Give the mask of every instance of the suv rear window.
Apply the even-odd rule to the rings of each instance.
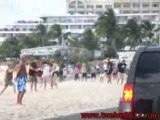
[[[135,80],[137,81],[135,81],[136,83],[139,82],[151,83],[155,83],[156,81],[156,83],[160,82],[160,52],[145,52],[141,54],[139,59],[138,62],[136,69]]]

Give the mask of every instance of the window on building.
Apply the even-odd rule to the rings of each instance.
[[[77,1],[79,2],[77,3],[82,5],[84,3],[81,1]]]
[[[149,13],[149,10],[145,11],[142,11],[142,13]]]
[[[152,3],[152,7],[156,8],[159,7],[159,3]]]
[[[73,5],[69,5],[69,8],[75,8],[77,6]]]
[[[20,31],[19,28],[14,29],[17,31]]]
[[[133,8],[139,8],[140,6],[140,4],[138,3],[134,3],[132,4]]]
[[[132,11],[132,13],[140,13],[140,11],[136,10],[138,11]]]
[[[130,3],[123,3],[123,7],[125,8],[129,8],[130,7]]]
[[[74,14],[74,11],[69,11],[69,14]]]
[[[84,8],[86,6],[82,5],[78,5],[78,8]]]
[[[83,28],[86,29],[90,29],[94,26],[90,25],[84,25]]]
[[[8,31],[8,28],[4,28],[4,31]]]
[[[141,5],[145,8],[149,8],[149,3],[144,3]]]
[[[76,3],[76,1],[74,1],[69,4],[70,5],[75,5]]]
[[[69,8],[75,8],[76,4],[76,1],[74,1],[69,4]]]
[[[124,10],[123,13],[126,14],[130,13],[130,10]]]
[[[91,11],[87,11],[87,14],[93,14],[95,12]]]
[[[103,8],[103,6],[101,5],[96,5],[96,8]]]
[[[160,11],[160,10],[153,10],[152,13],[159,13]]]
[[[103,14],[105,12],[100,11],[96,11],[95,14]]]
[[[27,29],[25,28],[23,28],[23,31],[27,31]]]
[[[105,5],[105,8],[108,9],[112,8],[112,6],[110,5]]]
[[[114,3],[114,8],[121,8],[121,3]]]
[[[35,30],[33,28],[29,28],[30,32],[31,31]]]
[[[87,8],[94,8],[94,6],[92,5],[87,5]]]
[[[62,25],[61,28],[64,29],[68,29],[68,25]]]
[[[85,12],[83,11],[78,11],[79,14],[85,14]]]
[[[73,29],[81,29],[81,25],[71,25],[70,28]]]

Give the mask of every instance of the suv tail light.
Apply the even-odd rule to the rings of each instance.
[[[122,104],[122,108],[123,112],[132,112],[132,108],[133,94],[134,89],[132,84],[125,84],[123,91],[123,95],[122,100],[123,101]]]
[[[127,84],[124,86],[123,93],[123,101],[126,102],[131,102],[133,99],[133,85],[131,84]]]

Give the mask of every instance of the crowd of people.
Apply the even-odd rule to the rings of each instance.
[[[16,65],[12,63],[8,63],[8,66],[6,70],[6,73],[4,81],[5,82],[4,87],[0,93],[1,95],[6,90],[9,85],[13,85],[14,92],[16,92],[16,85],[17,87],[18,92],[17,99],[17,104],[22,104],[22,100],[25,92],[26,92],[26,82],[30,80],[30,87],[31,91],[33,91],[33,87],[36,92],[37,90],[37,84],[40,83],[40,87],[42,87],[46,90],[48,83],[53,90],[53,86],[54,87],[58,88],[58,82],[61,82],[74,79],[76,81],[87,81],[91,80],[93,82],[97,80],[98,80],[102,83],[106,81],[111,84],[112,80],[116,80],[118,84],[121,80],[122,85],[125,79],[127,67],[125,60],[119,61],[120,62],[115,61],[111,61],[109,58],[107,61],[102,61],[97,63],[93,62],[88,64],[83,63],[83,64],[78,63],[76,64],[65,64],[59,65],[54,61],[45,60],[45,61],[40,60],[36,60],[32,61],[29,65],[29,69],[26,68],[27,59],[25,57],[21,57],[20,59],[20,63]],[[16,75],[14,79],[13,74],[16,70]]]
[[[116,80],[118,84],[120,80],[122,85],[126,77],[127,68],[127,64],[126,64],[125,60],[119,61],[119,63],[117,59],[117,61],[111,61],[109,58],[107,61],[103,61],[98,63],[99,64],[92,63],[88,65],[86,64],[79,65],[79,64],[75,66],[74,71],[75,71],[74,78],[76,81],[79,80],[86,81],[90,79],[93,81],[95,81],[98,77],[99,79],[99,81],[103,83],[103,81],[107,80],[108,83],[112,83],[112,80]]]

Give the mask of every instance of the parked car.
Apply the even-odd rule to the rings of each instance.
[[[122,98],[120,99],[119,106],[119,111],[120,113],[129,112],[145,114],[150,113],[160,113],[160,47],[156,46],[152,46],[148,47],[143,47],[138,49],[134,57],[130,67],[126,84],[124,85]]]

